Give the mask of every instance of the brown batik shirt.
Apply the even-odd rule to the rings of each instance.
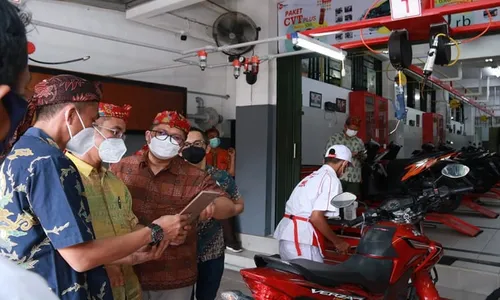
[[[112,165],[111,169],[127,186],[132,196],[132,205],[133,211],[139,220],[140,224],[147,225],[163,215],[173,215],[179,213],[199,192],[208,190],[221,192],[221,196],[226,194],[219,188],[209,174],[189,164],[179,157],[173,158],[169,166],[155,175],[148,166],[147,157],[148,151],[141,155],[136,155],[124,158],[118,163]],[[161,258],[157,260],[138,265],[135,268],[143,290],[150,290],[154,291],[176,289],[193,285],[197,278],[197,240],[196,225],[194,225],[188,234],[184,244],[177,246],[169,245]]]

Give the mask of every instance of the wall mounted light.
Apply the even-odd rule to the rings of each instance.
[[[307,49],[332,58],[337,60],[344,61],[346,56],[345,51],[327,44],[321,42],[317,40],[297,32],[291,33],[292,42],[294,45],[302,48]]]

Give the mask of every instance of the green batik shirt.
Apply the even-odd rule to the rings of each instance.
[[[364,145],[361,139],[357,137],[353,137],[351,138],[346,136],[345,133],[341,132],[333,135],[328,140],[324,153],[333,145],[344,145],[350,149],[353,154],[365,151]],[[352,158],[352,166],[348,167],[344,174],[341,176],[340,180],[348,182],[359,183],[362,181],[362,162],[366,157],[366,153],[361,156],[362,161],[358,158]]]
[[[76,166],[81,176],[89,206],[92,218],[92,223],[95,233],[96,239],[99,239],[124,235],[132,232],[138,223],[138,220],[132,211],[132,201],[130,193],[125,184],[112,173],[104,168],[97,169],[69,153],[65,154]],[[105,266],[108,271],[108,275],[111,280],[114,273],[110,272],[110,268],[115,268],[116,272],[120,272],[124,279],[124,286],[112,287],[114,300],[142,300],[141,287],[138,279],[131,265],[114,265],[112,266]]]

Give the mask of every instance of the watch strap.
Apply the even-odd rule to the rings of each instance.
[[[147,226],[147,227],[151,229],[151,242],[149,245],[153,246],[158,244],[162,241],[164,236],[163,233],[163,229],[158,225],[154,223],[152,223]]]

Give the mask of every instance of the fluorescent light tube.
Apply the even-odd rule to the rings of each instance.
[[[297,46],[307,49],[332,58],[337,60],[344,61],[346,54],[343,50],[321,42],[317,40],[304,35],[297,32],[291,34],[292,39],[292,43]]]
[[[331,32],[316,33],[312,33],[311,36],[315,37],[319,37],[332,35],[344,32],[342,31],[329,31]]]

